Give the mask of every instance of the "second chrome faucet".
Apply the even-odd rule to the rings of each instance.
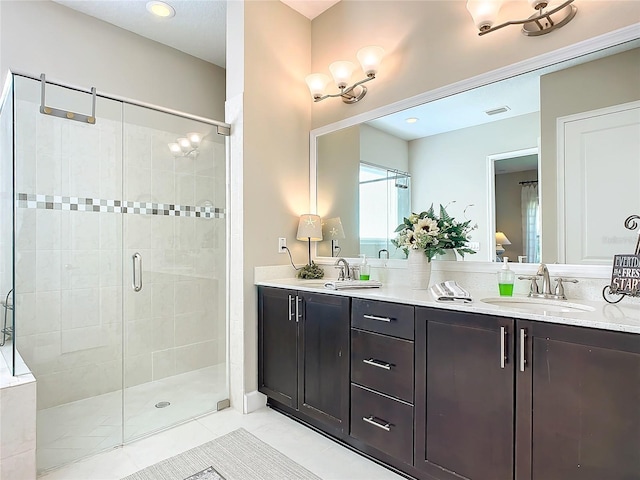
[[[530,276],[519,276],[518,279],[525,280],[530,280],[530,287],[528,296],[532,297],[554,299],[566,300],[566,297],[564,289],[564,283],[568,282],[573,283],[578,283],[578,279],[565,278],[559,277],[555,279],[556,283],[554,291],[552,293],[551,284],[551,278],[546,264],[541,263],[538,268],[536,275]],[[542,289],[538,286],[538,279],[542,279]]]

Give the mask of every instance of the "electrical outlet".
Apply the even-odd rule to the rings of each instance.
[[[279,237],[278,240],[278,253],[286,253],[286,238],[282,237]]]
[[[469,248],[477,252],[479,252],[480,248],[480,242],[468,242],[467,244],[468,248]]]

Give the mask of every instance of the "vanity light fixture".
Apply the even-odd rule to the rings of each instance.
[[[379,68],[385,50],[378,46],[368,46],[360,49],[357,53],[357,57],[360,63],[366,78],[348,86],[355,67],[354,63],[347,61],[335,61],[328,67],[340,92],[333,94],[325,94],[325,89],[330,80],[329,76],[321,73],[316,73],[309,75],[305,79],[315,103],[331,97],[341,97],[344,103],[353,104],[359,101],[366,95],[367,89],[363,84],[375,78]]]
[[[527,0],[528,4],[537,11],[528,18],[523,20],[512,20],[493,26],[497,18],[503,0],[467,0],[467,9],[471,15],[476,26],[479,30],[479,35],[481,36],[510,25],[522,25],[522,33],[527,36],[538,36],[546,34],[567,24],[573,19],[578,8],[570,4],[575,0],[567,0],[557,6],[553,6],[546,10],[551,0]]]
[[[299,240],[308,242],[308,264],[311,265],[311,241],[322,241],[323,238],[322,233],[322,222],[320,216],[313,214],[304,214],[300,216],[297,234],[296,237]]]
[[[148,11],[156,16],[164,18],[170,18],[176,15],[175,9],[167,3],[160,1],[150,1],[146,3],[146,7]]]
[[[169,149],[174,156],[175,157],[187,157],[196,158],[198,155],[198,149],[202,140],[202,134],[195,132],[191,132],[185,137],[178,138],[176,142],[168,144]]]

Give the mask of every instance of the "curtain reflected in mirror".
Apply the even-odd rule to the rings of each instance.
[[[524,259],[518,257],[519,261],[522,260],[525,262],[540,263],[540,208],[538,188],[538,181],[529,181],[527,182],[521,182],[522,186],[521,197],[522,218],[523,240],[523,253]]]

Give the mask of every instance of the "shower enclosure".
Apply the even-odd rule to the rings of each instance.
[[[13,141],[13,208],[1,214],[13,215],[15,283],[2,285],[2,298],[13,287],[11,308],[16,319],[10,340],[37,382],[37,470],[44,471],[146,435],[228,405],[227,316],[227,147],[229,125],[51,83],[23,75],[13,75],[13,139],[2,138],[3,188],[5,180],[5,142]]]

